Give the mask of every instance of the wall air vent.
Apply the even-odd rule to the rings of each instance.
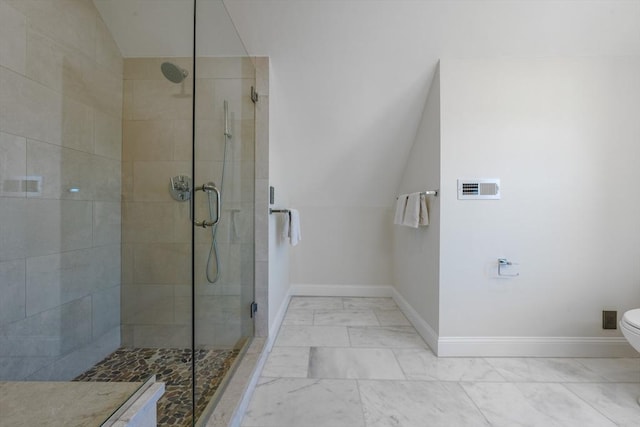
[[[458,179],[458,200],[471,200],[494,199],[500,199],[500,179]]]

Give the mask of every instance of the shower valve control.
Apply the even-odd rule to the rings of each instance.
[[[170,178],[170,192],[173,198],[178,201],[185,201],[190,200],[191,196],[191,179],[187,176],[183,175],[179,175],[174,177]]]

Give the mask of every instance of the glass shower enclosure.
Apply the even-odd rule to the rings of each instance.
[[[251,93],[256,71],[221,0],[0,0],[0,12],[0,54],[0,382],[29,383],[36,387],[41,381],[112,382],[143,382],[152,374],[167,387],[158,408],[158,426],[203,425],[253,333],[252,303],[254,298],[254,206],[255,122]]]

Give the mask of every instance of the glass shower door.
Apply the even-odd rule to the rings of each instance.
[[[194,268],[193,277],[195,385],[196,419],[213,409],[216,391],[223,388],[225,379],[243,347],[254,333],[251,309],[254,293],[254,105],[251,99],[251,87],[255,85],[255,69],[244,49],[222,2],[218,0],[197,2],[195,76],[196,80],[194,159],[195,192],[194,197]]]

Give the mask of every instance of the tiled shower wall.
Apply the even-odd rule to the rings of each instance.
[[[122,60],[118,49],[90,0],[39,1],[35,0],[0,0],[0,380],[39,379],[65,380],[73,377],[118,347],[120,340],[120,192],[122,91]]]
[[[123,345],[131,347],[163,347],[186,348],[191,345],[191,231],[188,202],[174,201],[169,192],[170,178],[177,175],[191,176],[192,142],[192,58],[129,58],[124,62],[123,181],[123,244],[122,297]],[[241,336],[252,335],[252,323],[248,318],[254,280],[253,248],[254,148],[254,108],[249,96],[251,86],[255,84],[255,71],[248,58],[198,58],[196,104],[196,186],[213,180],[220,188],[225,147],[223,101],[228,100],[232,138],[227,147],[227,161],[224,180],[222,217],[217,236],[222,276],[216,284],[206,283],[205,272],[211,241],[211,230],[195,229],[196,331],[196,346],[223,348],[232,347]],[[161,73],[160,65],[167,60],[188,71],[189,77],[181,84],[170,83]],[[210,218],[205,193],[197,192],[195,218],[200,220]]]

